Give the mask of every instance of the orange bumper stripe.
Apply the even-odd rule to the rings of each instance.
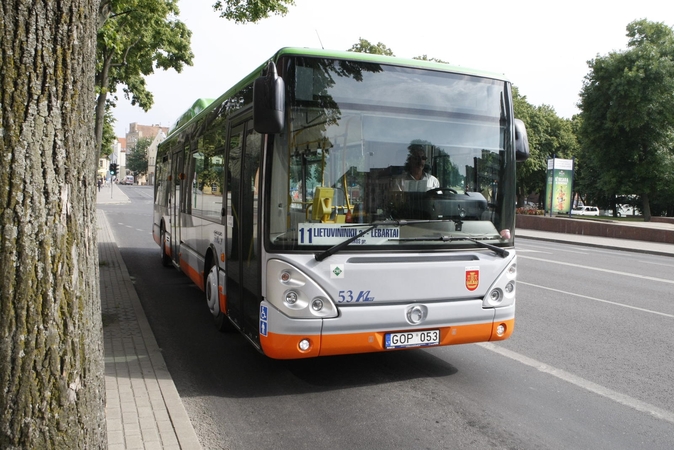
[[[279,359],[291,359],[333,355],[387,351],[384,347],[384,339],[386,332],[366,332],[360,333],[329,335],[309,335],[305,336],[270,333],[267,337],[260,336],[263,351],[269,357]],[[439,346],[453,345],[506,339],[511,335],[514,328],[514,319],[493,323],[465,325],[440,328],[441,336]],[[300,350],[298,345],[301,339],[309,339],[311,343],[310,349],[305,352]],[[505,324],[506,330],[503,336],[497,337],[496,328],[501,324]]]

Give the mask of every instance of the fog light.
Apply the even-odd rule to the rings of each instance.
[[[294,291],[288,291],[286,294],[285,298],[285,302],[289,305],[293,305],[297,302],[298,298],[298,294]]]
[[[314,311],[321,311],[323,308],[324,304],[323,300],[319,298],[316,298],[312,300],[311,306]]]
[[[515,288],[514,282],[512,281],[510,281],[505,287],[505,292],[509,294],[513,292]]]
[[[506,330],[506,328],[505,324],[499,324],[496,329],[496,332],[497,336],[501,337],[505,334]]]
[[[299,343],[299,349],[304,352],[310,349],[311,345],[309,340],[307,339],[302,339]]]

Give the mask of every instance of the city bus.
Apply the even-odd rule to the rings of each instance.
[[[358,53],[284,47],[217,99],[200,103],[199,112],[171,131],[158,150],[154,205],[153,236],[160,248],[162,264],[180,269],[204,292],[205,302],[219,330],[238,330],[255,348],[273,359],[288,359],[421,348],[507,339],[514,330],[517,264],[514,247],[516,162],[528,158],[529,150],[524,124],[513,117],[512,84],[501,75],[432,62]]]

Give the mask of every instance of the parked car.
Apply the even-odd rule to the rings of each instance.
[[[124,178],[123,183],[125,185],[133,185],[134,183],[134,176],[130,175],[128,175]]]
[[[599,216],[599,209],[595,206],[577,206],[579,207],[574,207],[571,212],[574,215],[598,216]]]

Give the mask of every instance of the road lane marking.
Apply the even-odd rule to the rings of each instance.
[[[597,384],[583,378],[512,351],[496,345],[492,343],[487,342],[485,343],[475,344],[503,356],[531,367],[574,385],[580,388],[609,399],[623,405],[651,415],[657,418],[674,424],[674,413],[671,412]]]
[[[537,246],[531,246],[537,249],[543,249],[561,252],[580,254],[587,255],[591,253],[587,251],[570,250],[561,248],[536,245]],[[523,251],[521,250],[516,246],[517,251]],[[542,252],[545,253],[550,253],[548,252]],[[531,251],[533,250],[529,250],[527,251]]]
[[[527,259],[555,264],[596,271],[630,277],[653,281],[661,282],[663,283],[674,284],[674,280],[658,278],[631,273],[599,268],[596,267],[586,266],[574,263],[568,263],[557,261],[539,258],[528,256],[520,256],[521,259]]]
[[[571,292],[548,287],[525,282],[519,280],[517,283],[539,288],[551,291],[568,295],[582,298],[599,302],[627,308],[662,316],[670,318],[674,318],[674,314],[670,314],[647,309],[629,305],[612,301],[597,298]]]
[[[638,263],[655,265],[667,267],[671,267],[674,266],[670,263],[666,264],[667,263],[661,263],[648,261],[638,260],[636,262]]]

